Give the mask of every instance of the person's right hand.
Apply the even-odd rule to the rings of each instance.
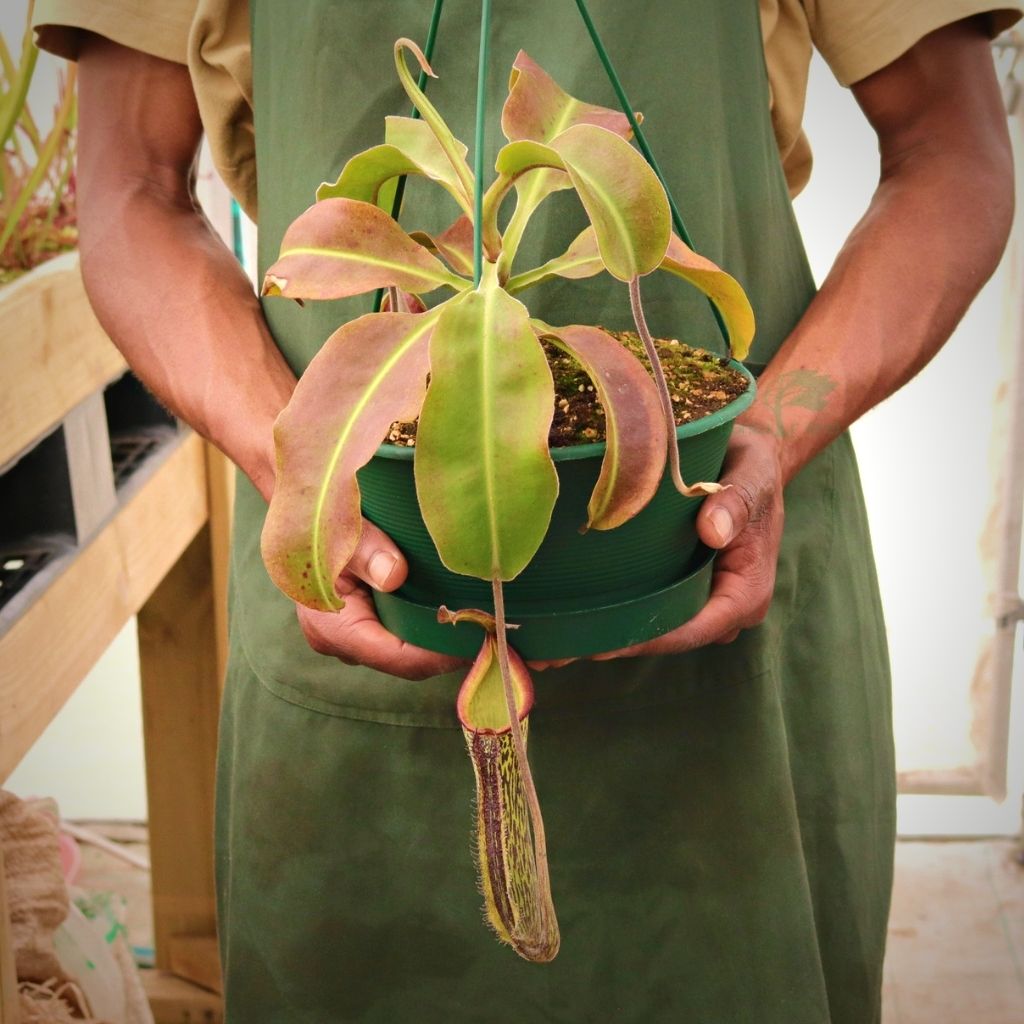
[[[335,657],[348,665],[360,664],[408,680],[420,680],[464,667],[469,661],[426,650],[403,641],[385,629],[377,617],[369,588],[386,592],[396,590],[404,581],[408,571],[406,560],[392,540],[376,526],[364,519],[360,542],[352,559],[338,580],[337,589],[345,601],[345,607],[338,612],[321,612],[296,604],[299,623],[310,647],[319,654]]]

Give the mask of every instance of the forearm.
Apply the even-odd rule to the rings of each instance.
[[[902,386],[937,353],[997,264],[1009,230],[1013,204],[1012,165],[997,91],[991,90],[977,101],[988,106],[988,120],[964,127],[951,110],[930,124],[900,123],[897,139],[882,138],[882,175],[869,209],[841,251],[818,295],[761,378],[758,398],[741,422],[778,438],[783,472],[786,480],[862,414]],[[888,111],[882,110],[879,119],[886,128]]]
[[[152,182],[126,178],[119,189],[104,189],[82,207],[81,244],[83,273],[91,301],[101,322],[138,376],[169,409],[220,448],[243,469],[266,498],[271,494],[274,476],[272,424],[294,388],[294,377],[271,339],[252,288],[236,260],[191,203],[164,192]]]
[[[122,47],[97,35],[84,40],[79,63],[80,118],[77,175],[81,264],[88,294],[102,324],[140,378],[168,408],[217,445],[244,470],[267,498],[274,482],[272,423],[294,390],[294,377],[270,336],[247,277],[196,206],[192,190],[195,159],[202,128],[187,68]]]

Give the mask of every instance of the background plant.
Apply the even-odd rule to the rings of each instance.
[[[263,555],[274,582],[296,601],[326,611],[344,606],[334,584],[358,545],[362,520],[356,471],[371,458],[393,422],[418,419],[414,468],[419,507],[442,561],[451,571],[491,581],[495,611],[440,611],[446,622],[468,619],[485,628],[484,642],[457,705],[477,778],[478,852],[488,918],[499,935],[527,959],[551,960],[559,941],[547,870],[543,823],[525,752],[526,717],[533,695],[526,667],[508,646],[502,585],[527,567],[547,532],[559,484],[547,442],[556,398],[542,339],[574,357],[590,377],[606,413],[606,449],[583,529],[612,529],[646,506],[663,478],[667,456],[676,487],[685,495],[711,493],[718,485],[682,481],[671,400],[643,311],[639,279],[660,268],[703,290],[719,311],[734,353],[745,356],[754,330],[751,308],[737,281],[673,236],[668,198],[656,174],[630,143],[630,122],[626,115],[571,98],[522,51],[514,63],[500,125],[508,143],[497,154],[494,183],[483,190],[479,115],[475,165],[411,75],[404,54],[411,53],[428,76],[434,73],[416,43],[400,38],[393,49],[399,79],[421,118],[387,117],[383,143],[353,157],[282,237],[280,256],[266,274],[263,293],[301,300],[342,298],[388,288],[388,308],[341,325],[312,360],[276,425],[278,477],[262,538]],[[517,295],[553,277],[584,278],[606,271],[627,286],[636,323],[655,376],[614,337],[595,325],[553,326],[533,318]],[[550,194],[575,189],[590,222],[567,250],[540,266],[514,273],[518,247],[530,218]],[[408,233],[388,214],[398,181],[413,173],[444,187],[461,213],[442,234]],[[419,299],[441,287],[452,295],[429,308]],[[502,232],[498,214],[513,192],[516,204]]]
[[[28,92],[39,57],[28,26],[23,39],[20,57],[16,64],[5,40],[0,35],[0,285],[48,259],[77,245],[74,178],[75,132],[77,123],[76,70],[73,64],[61,75],[58,100],[49,132],[42,134],[27,104]]]

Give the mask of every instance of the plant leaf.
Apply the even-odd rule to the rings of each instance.
[[[400,81],[408,97],[433,135],[460,185],[460,189],[467,203],[471,204],[474,188],[474,177],[465,160],[467,148],[457,140],[440,114],[416,83],[405,61],[404,50],[412,53],[422,70],[432,77],[437,77],[417,44],[408,38],[399,38],[394,45],[394,60]]]
[[[468,149],[462,142],[452,137],[453,155],[460,161],[458,173],[453,167],[452,160],[440,144],[430,126],[421,119],[389,115],[385,120],[385,142],[399,149],[421,168],[424,175],[441,184],[449,191],[468,215],[472,210],[472,194],[466,196],[462,182],[464,177],[471,181],[472,173],[466,160]]]
[[[469,275],[473,275],[473,247],[474,239],[472,222],[464,214],[439,235],[433,236],[421,231],[410,232],[410,237],[430,250],[441,254],[455,272]]]
[[[351,557],[359,540],[362,521],[356,471],[370,459],[393,421],[414,419],[420,408],[429,368],[428,341],[438,317],[436,309],[427,314],[371,313],[345,324],[330,337],[309,365],[274,427],[277,450],[277,481],[262,536],[262,554],[271,578],[291,599],[320,610],[334,610],[344,606],[335,589],[335,581]]]
[[[509,81],[509,93],[502,110],[501,125],[503,133],[509,141],[528,139],[541,142],[549,142],[567,128],[580,123],[594,124],[626,138],[631,137],[631,126],[623,112],[582,102],[569,95],[535,62],[521,49],[514,62]],[[638,120],[642,122],[642,115],[637,114]]]
[[[662,263],[669,243],[671,224],[668,201],[660,181],[644,159],[627,141],[605,129],[585,123],[568,129],[551,142],[551,147],[561,158],[593,225],[601,256],[608,271],[622,282],[650,273]]]
[[[532,270],[516,275],[508,280],[505,287],[509,293],[513,294],[557,276],[570,279],[583,279],[596,275],[605,269],[600,253],[593,227],[588,225],[577,237],[563,254]]]
[[[755,318],[750,302],[739,282],[708,259],[693,251],[679,238],[673,234],[660,268],[688,281],[709,297],[721,313],[729,335],[730,344],[734,358],[741,360],[748,356],[755,329]]]
[[[430,347],[431,381],[419,421],[415,467],[417,492],[424,519],[444,564],[452,571],[485,579],[514,579],[530,561],[546,533],[559,485],[547,444],[554,403],[554,386],[544,353],[530,326],[527,308],[496,286],[492,268],[481,288],[447,304],[433,334]]]
[[[413,294],[429,292],[444,284],[461,291],[468,283],[453,274],[438,260],[406,234],[386,213],[367,202],[341,198],[330,198],[316,203],[294,220],[283,237],[279,259],[268,269],[261,294],[300,299],[336,299],[348,297],[381,287],[395,286]]]
[[[382,197],[382,187],[401,175],[423,174],[423,168],[396,146],[384,144],[373,147],[354,156],[346,163],[335,182],[323,182],[316,190],[316,201],[332,198],[348,198],[374,204],[390,214],[390,203],[394,190],[389,188]]]
[[[537,64],[523,51],[519,51],[510,75],[509,93],[502,110],[502,131],[510,142],[526,140],[547,144],[567,129],[579,124],[597,125],[624,138],[631,137],[631,128],[625,115],[619,111],[582,102],[569,95]],[[500,262],[503,276],[507,276],[527,222],[546,197],[555,191],[569,187],[573,183],[559,170],[539,169],[525,173],[516,183],[517,206],[505,235],[505,251]],[[643,121],[642,115],[637,113],[638,120]]]
[[[607,445],[599,478],[588,504],[587,529],[607,530],[621,525],[646,506],[659,486],[664,473],[666,454],[663,419],[657,389],[645,366],[615,338],[599,328],[579,325],[553,328],[543,325],[536,328],[555,345],[575,358],[593,381],[605,412]]]

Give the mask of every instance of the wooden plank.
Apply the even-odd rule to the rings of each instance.
[[[77,252],[48,262],[0,292],[0,364],[4,369],[4,380],[16,386],[0,388],[0,466],[6,464],[66,417],[70,410],[124,372],[125,361],[102,329],[89,304],[81,279]]]
[[[6,894],[6,883],[4,867],[3,850],[0,846],[0,1024],[19,1024],[20,1012],[13,944],[10,927],[10,917]]]
[[[65,419],[63,425],[77,541],[80,545],[86,543],[110,517],[117,505],[109,435],[102,392],[96,392],[73,409]]]
[[[206,521],[207,511],[203,441],[192,433],[182,439],[145,484],[132,493],[114,517],[87,547],[69,561],[68,567],[0,639],[0,784],[10,774],[130,616],[139,610]]]
[[[222,687],[227,666],[228,634],[227,599],[231,530],[235,485],[235,467],[227,457],[211,444],[206,444],[206,458],[212,569],[213,575],[214,622],[216,631],[218,666],[218,678]]]
[[[175,935],[169,939],[169,965],[173,974],[218,994],[223,994],[223,987],[217,935]]]
[[[963,766],[955,769],[917,770],[899,772],[897,776],[897,789],[900,794],[945,795],[968,796],[986,796],[985,780],[977,766]]]
[[[177,934],[215,934],[213,827],[214,809],[214,774],[220,694],[209,528],[203,528],[140,610],[138,628],[146,760],[156,964],[161,970],[170,968],[170,939]]]
[[[224,1018],[221,998],[167,972],[158,970],[141,971],[143,984],[156,1024],[222,1024]]]

